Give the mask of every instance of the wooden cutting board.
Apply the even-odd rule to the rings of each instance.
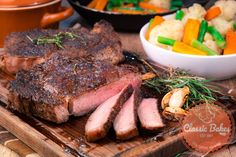
[[[181,135],[177,135],[178,129],[176,123],[168,123],[166,128],[158,133],[154,134],[143,134],[133,139],[123,142],[115,140],[114,131],[110,131],[108,136],[104,139],[96,143],[89,143],[85,140],[84,133],[84,127],[88,116],[80,117],[70,117],[69,121],[63,124],[54,124],[35,117],[29,117],[15,112],[13,113],[6,109],[6,107],[9,102],[9,90],[7,89],[8,83],[12,78],[3,72],[0,72],[0,101],[2,102],[0,106],[0,124],[38,153],[43,156],[57,157],[58,156],[80,156],[103,157],[122,156],[120,157],[143,156],[160,156],[170,157],[179,152],[181,152],[186,149],[181,141]]]

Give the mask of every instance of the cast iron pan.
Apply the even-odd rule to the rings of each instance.
[[[103,19],[111,23],[116,30],[129,31],[140,31],[141,27],[147,23],[150,19],[157,15],[163,16],[166,15],[174,13],[176,11],[171,11],[166,13],[158,14],[137,15],[132,15],[117,13],[105,11],[98,11],[94,9],[91,9],[85,6],[92,0],[68,0],[68,1],[72,6],[81,16],[87,20],[89,24],[93,24],[98,21],[102,19]]]

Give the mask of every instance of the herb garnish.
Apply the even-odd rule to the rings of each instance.
[[[73,40],[77,38],[79,38],[79,36],[73,33],[69,32],[59,32],[59,33],[54,35],[50,37],[41,37],[33,39],[31,37],[27,36],[28,39],[33,43],[37,45],[52,44],[56,44],[59,48],[64,49],[63,45],[62,40],[66,38]]]
[[[143,83],[147,86],[152,88],[156,90],[161,94],[165,94],[173,89],[178,88],[183,88],[184,86],[188,86],[190,90],[190,94],[188,99],[183,107],[185,109],[189,108],[189,105],[195,102],[202,101],[210,102],[216,100],[216,97],[214,93],[218,93],[220,92],[216,90],[211,88],[210,89],[211,85],[207,84],[211,81],[204,78],[190,75],[186,72],[176,70],[162,76],[156,77],[150,80],[147,80]]]

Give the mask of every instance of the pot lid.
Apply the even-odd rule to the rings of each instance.
[[[13,8],[22,7],[33,6],[38,5],[49,2],[54,1],[55,0],[0,0],[0,8]]]

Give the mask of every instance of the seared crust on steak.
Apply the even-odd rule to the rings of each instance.
[[[94,25],[94,29],[90,31],[85,28],[72,29],[58,30],[44,30],[38,29],[32,30],[25,32],[18,32],[12,33],[6,38],[4,48],[6,53],[3,56],[1,67],[5,72],[9,73],[14,74],[20,70],[28,70],[34,66],[38,64],[43,62],[52,56],[52,54],[58,53],[58,54],[70,57],[84,57],[92,55],[95,59],[100,60],[105,60],[114,64],[118,63],[124,59],[122,52],[120,40],[118,36],[114,31],[111,25],[105,21],[101,21]],[[65,33],[68,32],[77,36],[73,39],[67,38],[63,38],[62,43],[63,49],[58,47],[54,44],[49,44],[37,45],[32,42],[31,39],[36,39],[40,37],[51,37],[59,33]]]
[[[21,112],[33,113],[35,115],[45,119],[60,123],[68,119],[69,114],[68,109],[68,104],[72,98],[79,97],[84,94],[102,87],[111,83],[118,80],[126,74],[130,72],[122,68],[113,65],[107,62],[97,60],[92,57],[80,58],[70,58],[56,54],[50,58],[50,59],[43,63],[35,66],[35,67],[28,71],[21,71],[16,74],[16,79],[11,82],[11,89],[13,92],[13,100],[17,100],[16,102],[12,102],[12,104],[10,107],[14,108]],[[57,122],[58,118],[54,119],[57,115],[54,108],[63,108],[57,106],[62,106],[68,111],[62,114],[66,118],[60,118],[62,121],[58,121]],[[29,107],[21,107],[19,102],[23,102],[21,101],[26,101],[35,105],[35,107],[27,106]],[[50,106],[48,108],[41,112],[46,106]],[[52,116],[48,118],[48,114],[49,111]],[[45,107],[42,107],[41,104],[45,104]],[[42,108],[38,110],[37,107]],[[50,111],[53,109],[55,111]]]

